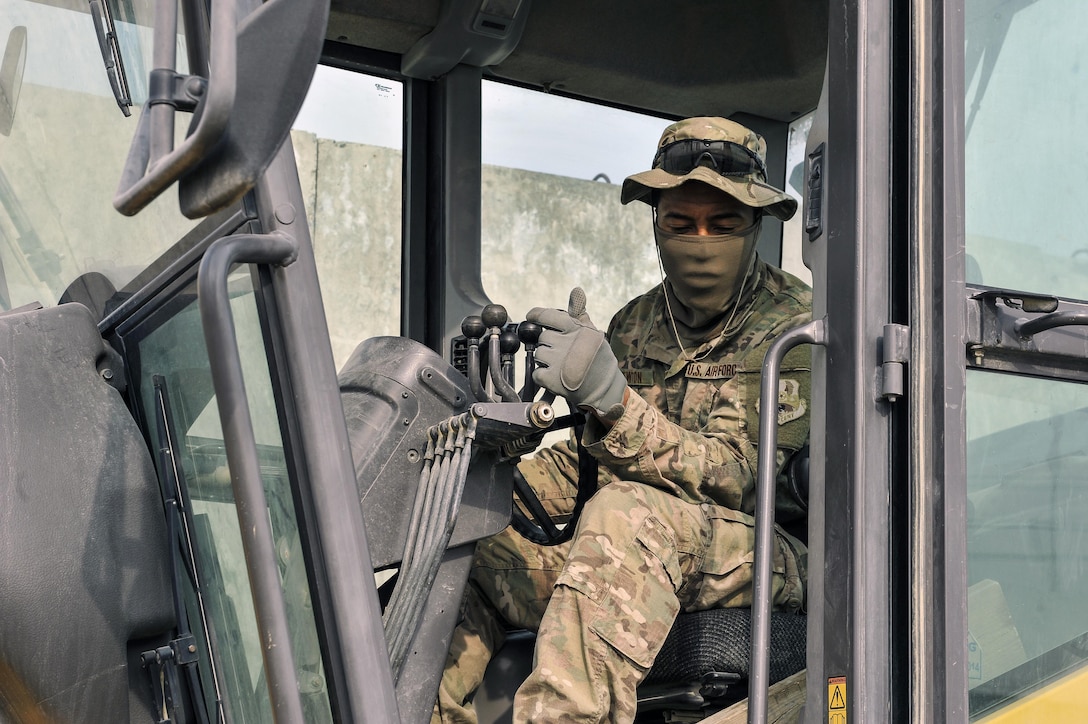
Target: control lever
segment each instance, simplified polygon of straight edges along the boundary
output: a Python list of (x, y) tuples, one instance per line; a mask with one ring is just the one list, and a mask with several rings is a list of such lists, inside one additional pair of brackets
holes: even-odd
[[(499, 448), (507, 458), (515, 459), (537, 448), (545, 432), (574, 427), (574, 438), (580, 441), (586, 418), (579, 410), (557, 419), (553, 407), (556, 395), (546, 389), (538, 401), (533, 401), (540, 389), (533, 379), (542, 327), (533, 322), (510, 323), (507, 311), (502, 305), (489, 304), (476, 316), (465, 317), (460, 328), (466, 341), (467, 371), (473, 394), (480, 400), (491, 404), (472, 404), (471, 414), (478, 425), (475, 438), (478, 446)], [(598, 481), (597, 462), (579, 441), (578, 468), (578, 493), (571, 516), (562, 529), (553, 521), (535, 493), (518, 471), (514, 472), (516, 496), (520, 502), (512, 508), (512, 526), (526, 539), (542, 545), (555, 545), (570, 539), (583, 505), (596, 490)], [(523, 345), (525, 350), (524, 385), (520, 394), (514, 389), (516, 354)], [(584, 314), (584, 297), (573, 300), (568, 311), (574, 316)], [(486, 345), (487, 351), (481, 362), (481, 345)], [(502, 400), (497, 401), (489, 394), (496, 391)]]
[(525, 350), (524, 386), (521, 392), (521, 400), (527, 402), (534, 399), (538, 388), (533, 380), (532, 374), (535, 369), (535, 352), (542, 330), (541, 326), (533, 322), (523, 321), (517, 326), (517, 334), (524, 346)]
[(503, 305), (489, 304), (482, 309), (481, 319), (487, 328), (488, 344), (488, 352), (489, 378), (494, 389), (504, 402), (519, 402), (520, 400), (514, 387), (504, 378), (501, 357), (500, 338), (503, 332), (503, 328), (508, 320), (508, 313)]
[(487, 334), (487, 328), (482, 318), (476, 315), (464, 317), (461, 326), (461, 330), (467, 341), (468, 377), (472, 393), (477, 401), (486, 402), (494, 401), (484, 388), (482, 381), (480, 350), (481, 339)]
[(512, 386), (515, 384), (514, 363), (515, 354), (521, 349), (521, 343), (516, 331), (511, 327), (514, 325), (508, 325), (501, 334), (499, 340), (499, 344), (501, 356), (502, 374), (507, 383)]

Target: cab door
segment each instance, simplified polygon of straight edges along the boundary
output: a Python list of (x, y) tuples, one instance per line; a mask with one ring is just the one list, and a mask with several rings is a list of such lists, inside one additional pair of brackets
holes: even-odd
[[(298, 172), (287, 135), (324, 40), (326, 3), (215, 2), (210, 25), (205, 2), (182, 2), (177, 10), (184, 36), (168, 10), (146, 2), (39, 2), (0, 0), (0, 405), (4, 412), (0, 433), (0, 719), (24, 721), (396, 721), (397, 710)], [(180, 167), (168, 148), (176, 127), (170, 120), (151, 131), (137, 119), (195, 107), (197, 96), (232, 100), (232, 114), (205, 104), (201, 118), (235, 130), (199, 152), (186, 144), (183, 163), (205, 163), (185, 176), (181, 216), (168, 179), (145, 184), (141, 161), (153, 171)], [(167, 70), (179, 47), (186, 50), (175, 71)], [(310, 51), (294, 47), (306, 30)], [(311, 15), (304, 29), (293, 11)], [(222, 56), (225, 39), (236, 45)]]
[[(1084, 444), (1088, 415), (1088, 253), (1081, 227), (1087, 147), (1079, 115), (1085, 104), (1083, 4), (1064, 0), (934, 0), (910, 3), (865, 3), (832, 12), (827, 101), (825, 218), (827, 279), (845, 274), (843, 286), (824, 300), (830, 336), (825, 354), (827, 427), (822, 433), (825, 532), (822, 551), (822, 667), (808, 693), (822, 715), (893, 721), (1070, 721), (1084, 710), (1086, 554)], [(903, 390), (892, 389), (897, 372), (905, 372)], [(834, 693), (843, 693), (843, 711), (835, 707)], [(835, 412), (853, 403), (850, 418)]]
[(1019, 0), (1004, 2), (965, 0), (962, 7), (964, 63), (963, 88), (946, 88), (945, 97), (963, 104), (961, 139), (964, 173), (965, 346), (947, 351), (966, 366), (964, 483), (947, 494), (965, 505), (967, 612), (965, 672), (968, 710), (972, 721), (1071, 721), (1084, 715), (1088, 653), (1088, 613), (1083, 605), (1088, 589), (1088, 330), (1088, 248), (1083, 228), (1088, 142), (1083, 133), (1083, 110), (1088, 99), (1083, 67), (1088, 46), (1080, 29), (1088, 20), (1088, 7), (1069, 0)]
[(1078, 27), (1088, 19), (1083, 4), (1058, 0), (920, 2), (911, 8), (909, 107), (908, 265), (911, 341), (909, 478), (911, 719), (915, 721), (1071, 721), (1084, 712), (1086, 567), (1084, 441), (1088, 423), (1088, 256), (1080, 223), (1088, 152), (1080, 117), (1087, 93), (1080, 73), (1086, 46)]

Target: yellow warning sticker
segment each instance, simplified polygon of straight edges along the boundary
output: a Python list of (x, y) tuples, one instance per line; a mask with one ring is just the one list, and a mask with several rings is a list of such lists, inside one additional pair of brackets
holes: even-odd
[(828, 680), (828, 724), (847, 724), (846, 677), (830, 677)]

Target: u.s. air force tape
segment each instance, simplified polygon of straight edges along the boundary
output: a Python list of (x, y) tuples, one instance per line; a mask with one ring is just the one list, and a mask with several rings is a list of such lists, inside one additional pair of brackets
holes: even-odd
[(737, 365), (734, 363), (710, 363), (690, 362), (685, 369), (685, 377), (696, 379), (729, 379), (735, 376), (737, 372)]

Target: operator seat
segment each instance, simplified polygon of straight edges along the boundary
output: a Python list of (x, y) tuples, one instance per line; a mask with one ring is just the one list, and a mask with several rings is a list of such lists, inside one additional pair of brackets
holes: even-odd
[[(683, 721), (712, 713), (746, 697), (749, 667), (751, 608), (725, 608), (680, 614), (646, 678), (639, 688), (637, 722), (676, 721), (678, 712)], [(535, 634), (523, 630), (510, 633), (503, 646), (490, 663), (474, 701), (480, 724), (504, 724), (512, 721), (513, 694), (531, 671)], [(770, 622), (769, 686), (805, 669), (806, 664), (807, 617), (803, 614), (772, 612)], [(809, 447), (806, 443), (788, 462), (783, 479), (779, 480), (778, 493), (807, 511), (809, 467)], [(787, 526), (791, 534), (807, 541), (803, 519)]]
[[(467, 408), (471, 397), (463, 373), (420, 344), (400, 338), (375, 338), (362, 342), (340, 372), (339, 379), (374, 565), (382, 567), (399, 563), (412, 511), (403, 501), (414, 499), (419, 472), (418, 454), (427, 427)], [(746, 696), (751, 616), (750, 609), (720, 609), (680, 615), (639, 693), (640, 720), (642, 712), (693, 712), (686, 719), (719, 709)], [(413, 685), (397, 685), (402, 711), (429, 711), (434, 695), (420, 693), (436, 691), (449, 638), (435, 635), (452, 629), (471, 555), (440, 588), (445, 599), (428, 604), (431, 616), (424, 619), (432, 634), (414, 636), (415, 654), (411, 661), (427, 661), (426, 670), (400, 679)], [(460, 515), (449, 545), (467, 546), (504, 528), (511, 518), (513, 466), (501, 475), (490, 469), (496, 460), (476, 459), (470, 471)], [(480, 723), (511, 721), (513, 694), (531, 669), (535, 636), (528, 631), (511, 632), (489, 667), (475, 701)], [(776, 613), (771, 616), (771, 684), (805, 667), (806, 620), (803, 615)], [(807, 446), (792, 457), (778, 492), (803, 511), (807, 502)], [(803, 540), (805, 531), (793, 529), (789, 531)], [(417, 648), (426, 644), (426, 655)]]
[[(680, 614), (651, 670), (638, 690), (638, 722), (665, 721), (683, 711), (688, 716), (707, 715), (747, 697), (751, 610), (747, 608), (731, 608)], [(514, 693), (531, 671), (535, 634), (521, 630), (509, 634), (503, 646), (490, 663), (474, 702), (480, 724), (511, 724)], [(802, 614), (772, 612), (768, 684), (774, 684), (806, 668), (807, 617)]]

